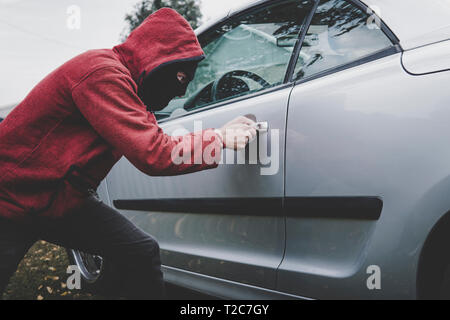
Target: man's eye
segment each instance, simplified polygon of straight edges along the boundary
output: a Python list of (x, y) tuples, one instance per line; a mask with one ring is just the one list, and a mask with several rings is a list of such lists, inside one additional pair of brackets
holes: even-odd
[(186, 84), (188, 81), (187, 76), (183, 74), (178, 74), (177, 77), (179, 81), (183, 84)]

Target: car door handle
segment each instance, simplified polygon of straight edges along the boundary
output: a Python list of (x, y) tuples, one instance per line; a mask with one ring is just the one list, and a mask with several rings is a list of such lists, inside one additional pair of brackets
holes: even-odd
[(260, 121), (262, 122), (257, 122), (255, 126), (256, 130), (261, 133), (265, 133), (268, 132), (269, 126), (268, 122), (266, 121)]

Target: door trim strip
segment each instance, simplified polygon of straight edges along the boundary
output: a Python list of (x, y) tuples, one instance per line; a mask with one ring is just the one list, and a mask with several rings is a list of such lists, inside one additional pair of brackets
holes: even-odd
[(370, 196), (363, 196), (349, 197), (345, 196), (343, 197), (283, 197), (261, 198), (201, 198), (179, 199), (140, 199), (114, 200), (113, 203), (115, 208), (123, 210), (130, 210), (135, 211), (198, 214), (229, 215), (260, 216), (267, 216), (276, 217), (285, 216), (299, 218), (327, 218), (344, 219), (367, 220), (379, 220), (383, 206), (383, 202), (380, 197)]

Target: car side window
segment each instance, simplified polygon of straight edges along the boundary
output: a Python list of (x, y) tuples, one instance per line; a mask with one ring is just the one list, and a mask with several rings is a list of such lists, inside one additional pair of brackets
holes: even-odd
[(294, 72), (294, 81), (316, 75), (322, 72), (360, 59), (393, 46), (393, 44), (376, 23), (378, 18), (376, 19), (372, 16), (350, 2), (343, 0), (321, 0), (313, 17), (302, 46)]
[(284, 82), (288, 65), (302, 26), (312, 9), (314, 0), (291, 0), (253, 9), (253, 10), (231, 18), (219, 26), (200, 35), (199, 40), (207, 58), (200, 62), (194, 79), (190, 84), (184, 97), (172, 101), (160, 114), (156, 114), (157, 118), (182, 115), (184, 113), (212, 104), (252, 93), (278, 85)]

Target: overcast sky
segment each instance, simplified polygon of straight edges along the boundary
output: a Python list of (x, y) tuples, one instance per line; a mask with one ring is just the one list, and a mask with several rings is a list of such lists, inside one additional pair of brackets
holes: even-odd
[[(125, 14), (131, 11), (137, 0), (0, 0), (0, 107), (21, 101), (32, 88), (39, 81), (54, 69), (69, 59), (89, 49), (100, 48), (111, 48), (119, 42), (120, 36), (126, 25), (124, 21)], [(232, 8), (243, 4), (251, 0), (202, 0), (203, 22), (227, 11)], [(77, 23), (78, 9), (80, 10), (80, 24)]]

